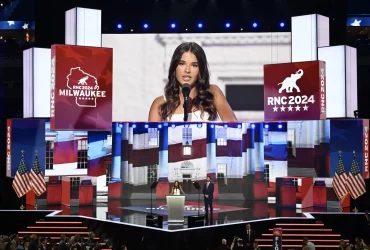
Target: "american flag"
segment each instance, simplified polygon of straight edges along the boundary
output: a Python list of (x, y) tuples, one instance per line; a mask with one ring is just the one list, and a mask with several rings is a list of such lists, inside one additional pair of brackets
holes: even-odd
[(352, 198), (355, 199), (362, 195), (366, 192), (366, 185), (360, 171), (356, 157), (357, 156), (354, 156), (351, 167), (349, 175), (347, 182), (347, 187)]
[(34, 160), (30, 175), (30, 184), (33, 190), (38, 197), (46, 191), (46, 185), (44, 177), (42, 173), (42, 172), (38, 158), (38, 156), (37, 154)]
[(18, 197), (19, 198), (20, 198), (26, 194), (29, 190), (31, 190), (29, 177), (25, 163), (24, 156), (22, 155), (21, 161), (15, 176), (12, 183), (12, 186), (16, 193)]
[(332, 184), (333, 186), (333, 188), (338, 198), (340, 198), (348, 194), (348, 191), (346, 187), (346, 183), (348, 178), (348, 175), (346, 174), (344, 166), (341, 155), (339, 155), (339, 158), (336, 169)]

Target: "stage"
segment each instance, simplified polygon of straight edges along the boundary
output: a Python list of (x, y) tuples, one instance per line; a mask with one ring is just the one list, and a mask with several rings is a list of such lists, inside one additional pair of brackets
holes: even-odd
[[(164, 216), (162, 228), (147, 226), (146, 216), (151, 213), (150, 200), (117, 200), (104, 203), (99, 203), (95, 206), (68, 207), (64, 206), (38, 206), (37, 211), (33, 206), (27, 205), (25, 210), (0, 212), (2, 218), (14, 216), (7, 213), (22, 214), (27, 217), (28, 222), (24, 226), (25, 230), (17, 231), (21, 235), (36, 233), (40, 234), (43, 230), (47, 230), (44, 234), (54, 234), (55, 238), (59, 237), (60, 230), (56, 229), (52, 230), (41, 227), (37, 230), (31, 229), (33, 225), (39, 226), (43, 223), (67, 223), (79, 221), (91, 231), (114, 238), (120, 244), (125, 244), (134, 249), (148, 249), (142, 246), (155, 245), (156, 249), (160, 249), (169, 244), (173, 246), (172, 249), (213, 249), (218, 246), (223, 238), (227, 239), (229, 246), (234, 237), (244, 235), (246, 224), (250, 223), (257, 236), (261, 249), (271, 249), (272, 239), (272, 228), (279, 227), (284, 228), (283, 241), (283, 247), (297, 247), (301, 242), (302, 238), (306, 236), (313, 240), (318, 249), (334, 246), (342, 238), (350, 237), (359, 233), (356, 228), (364, 213), (352, 213), (348, 211), (339, 212), (337, 208), (313, 208), (301, 209), (281, 208), (267, 202), (214, 201), (214, 217), (194, 226), (189, 226), (188, 221), (189, 216), (198, 215), (198, 203), (193, 201), (187, 201), (185, 207), (185, 221), (183, 225), (169, 225), (167, 221), (167, 211), (164, 200), (153, 202), (152, 214)], [(341, 226), (344, 221), (346, 228), (340, 233), (335, 229), (337, 225)], [(203, 203), (200, 203), (199, 214), (203, 215)], [(199, 247), (191, 245), (197, 241), (201, 241)], [(87, 230), (82, 230), (79, 234), (88, 234)]]

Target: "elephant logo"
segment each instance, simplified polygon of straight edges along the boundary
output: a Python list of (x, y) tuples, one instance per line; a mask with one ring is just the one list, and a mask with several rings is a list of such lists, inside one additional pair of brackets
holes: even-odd
[(279, 83), (278, 84), (278, 85), (282, 85), (278, 91), (281, 94), (284, 89), (286, 92), (287, 93), (292, 93), (294, 88), (298, 92), (300, 92), (300, 88), (297, 85), (296, 81), (302, 77), (304, 72), (302, 71), (304, 70), (300, 69), (294, 74), (291, 74), (291, 76), (286, 78), (283, 82)]

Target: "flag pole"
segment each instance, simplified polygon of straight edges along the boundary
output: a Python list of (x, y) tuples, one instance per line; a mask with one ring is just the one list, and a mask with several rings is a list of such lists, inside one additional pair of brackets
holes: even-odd
[[(354, 198), (355, 206), (355, 207), (353, 211), (356, 213), (358, 212), (358, 210), (356, 206), (356, 202), (357, 198), (355, 200)], [(356, 154), (355, 150), (353, 150), (354, 158), (356, 158)]]
[[(38, 209), (37, 198), (36, 196), (35, 198), (35, 202), (34, 209), (37, 210)], [(38, 156), (38, 150), (35, 150), (36, 156), (37, 158)]]
[[(341, 213), (343, 210), (343, 208), (341, 206), (341, 198), (339, 198), (338, 209)], [(341, 157), (342, 151), (340, 150), (338, 151), (339, 157), (340, 159)]]
[[(25, 209), (24, 204), (23, 206), (24, 202), (24, 194), (21, 199), (21, 204), (20, 209), (23, 210)], [(21, 150), (22, 158), (23, 160), (24, 156), (24, 150)]]

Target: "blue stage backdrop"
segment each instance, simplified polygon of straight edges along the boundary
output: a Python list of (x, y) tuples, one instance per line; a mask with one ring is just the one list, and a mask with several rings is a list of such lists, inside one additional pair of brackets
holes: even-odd
[(6, 124), (10, 125), (11, 133), (11, 167), (10, 171), (7, 171), (7, 177), (14, 177), (19, 166), (22, 154), (21, 151), (24, 150), (25, 161), (28, 172), (30, 172), (36, 155), (36, 149), (38, 152), (40, 166), (42, 170), (43, 174), (45, 174), (45, 120), (41, 119), (12, 119)]
[(352, 120), (331, 120), (330, 123), (330, 177), (334, 177), (335, 172), (339, 157), (339, 151), (342, 151), (342, 157), (344, 166), (347, 173), (349, 173), (354, 156), (353, 151), (355, 151), (357, 160), (361, 173), (363, 173), (363, 120), (359, 119), (354, 119)]

